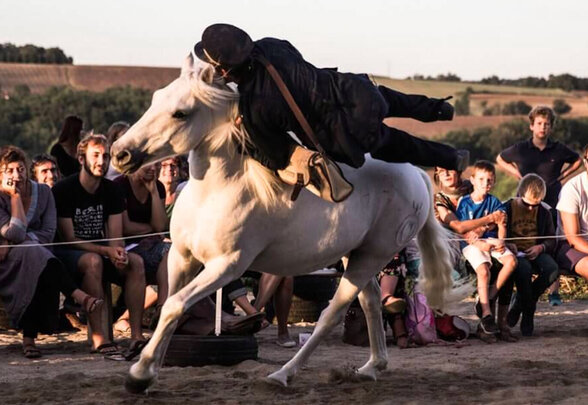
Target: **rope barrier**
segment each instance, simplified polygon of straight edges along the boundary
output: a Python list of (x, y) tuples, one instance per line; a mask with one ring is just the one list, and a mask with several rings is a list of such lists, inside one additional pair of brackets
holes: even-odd
[(94, 243), (114, 241), (132, 239), (143, 238), (151, 236), (158, 236), (169, 235), (168, 231), (164, 232), (161, 232), (130, 236), (115, 238), (109, 238), (86, 240), (81, 240), (62, 242), (43, 243), (30, 244), (0, 245), (0, 248), (6, 247), (11, 248), (43, 247), (54, 246), (73, 245), (85, 243)]
[[(80, 244), (85, 243), (94, 243), (114, 241), (132, 239), (143, 238), (151, 236), (160, 236), (169, 235), (169, 231), (161, 232), (115, 238), (109, 238), (86, 240), (80, 240), (64, 242), (56, 242), (41, 244), (42, 243), (31, 244), (0, 245), (0, 248), (8, 247), (9, 248), (45, 247), (56, 246), (63, 246)], [(537, 240), (560, 239), (565, 239), (567, 235), (555, 235), (551, 236), (518, 237), (503, 238), (502, 241), (528, 240)], [(465, 238), (447, 238), (446, 241), (454, 242), (467, 241)], [(588, 239), (588, 233), (580, 233), (582, 234), (568, 235), (569, 236), (578, 236)], [(479, 238), (478, 240), (483, 241), (491, 239), (495, 240), (498, 238)]]

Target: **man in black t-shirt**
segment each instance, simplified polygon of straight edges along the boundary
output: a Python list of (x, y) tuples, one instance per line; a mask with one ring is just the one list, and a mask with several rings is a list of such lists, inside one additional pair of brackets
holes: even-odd
[[(131, 344), (130, 348), (142, 347), (144, 341), (141, 329), (141, 324), (145, 287), (145, 279), (143, 261), (138, 255), (126, 252), (122, 240), (113, 240), (122, 237), (124, 202), (122, 191), (119, 186), (104, 178), (109, 163), (108, 142), (103, 135), (90, 134), (79, 143), (77, 153), (81, 168), (80, 173), (69, 176), (53, 187), (57, 210), (59, 240), (66, 242), (81, 242), (76, 244), (56, 247), (55, 253), (66, 266), (80, 276), (82, 289), (91, 295), (97, 297), (103, 297), (102, 278), (106, 277), (114, 281), (122, 280), (125, 288), (125, 300), (130, 313)], [(88, 315), (92, 328), (93, 349), (109, 357), (121, 356), (120, 350), (114, 343), (109, 341), (106, 332), (101, 329), (101, 312)], [(107, 242), (90, 242), (99, 239), (111, 239)]]
[(498, 166), (519, 180), (524, 176), (530, 173), (536, 173), (546, 182), (547, 192), (544, 201), (554, 209), (557, 204), (558, 196), (561, 189), (561, 182), (576, 171), (581, 166), (581, 160), (578, 154), (563, 144), (549, 139), (555, 119), (555, 115), (551, 108), (543, 106), (537, 106), (529, 113), (530, 127), (532, 134), (532, 138), (517, 143), (502, 151), (496, 158)]

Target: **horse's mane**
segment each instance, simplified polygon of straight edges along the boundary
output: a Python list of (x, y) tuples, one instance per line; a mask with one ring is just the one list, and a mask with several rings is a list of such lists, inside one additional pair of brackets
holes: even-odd
[(241, 159), (241, 172), (245, 185), (266, 209), (282, 201), (279, 195), (283, 188), (282, 184), (274, 173), (252, 158), (242, 153), (248, 146), (252, 145), (251, 138), (245, 129), (243, 125), (236, 125), (235, 121), (238, 116), (238, 103), (239, 95), (236, 88), (225, 84), (223, 79), (214, 73), (214, 68), (209, 64), (200, 61), (190, 73), (190, 83), (192, 95), (213, 110), (226, 109), (227, 113), (227, 122), (215, 128), (206, 136), (201, 147), (206, 145), (211, 153), (225, 148), (230, 158)]

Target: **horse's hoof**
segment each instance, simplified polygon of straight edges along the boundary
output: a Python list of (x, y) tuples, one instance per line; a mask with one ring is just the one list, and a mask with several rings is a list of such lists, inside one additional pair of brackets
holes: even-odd
[(375, 369), (373, 367), (367, 368), (363, 368), (363, 367), (356, 371), (356, 375), (362, 380), (376, 381), (377, 377)]
[(280, 374), (280, 371), (276, 371), (278, 372), (273, 373), (266, 377), (265, 381), (273, 385), (279, 385), (277, 386), (287, 387), (288, 383), (288, 379), (284, 375)]
[(134, 394), (140, 394), (146, 392), (146, 391), (152, 383), (153, 380), (142, 380), (134, 378), (132, 375), (128, 374), (125, 380), (124, 386), (127, 392)]

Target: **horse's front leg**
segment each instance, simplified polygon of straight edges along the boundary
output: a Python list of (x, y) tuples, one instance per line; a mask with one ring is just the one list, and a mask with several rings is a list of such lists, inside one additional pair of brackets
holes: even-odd
[(358, 298), (366, 318), (367, 322), (370, 345), (370, 357), (368, 361), (365, 365), (358, 369), (358, 374), (363, 375), (376, 381), (377, 371), (382, 371), (386, 369), (388, 361), (388, 357), (386, 347), (385, 334), (382, 317), (380, 295), (380, 289), (377, 280), (373, 277), (359, 294)]
[[(209, 261), (197, 277), (173, 294), (172, 283), (170, 283), (170, 295), (162, 308), (159, 321), (151, 339), (143, 350), (139, 361), (131, 367), (125, 386), (128, 391), (135, 393), (143, 392), (154, 383), (162, 363), (170, 340), (177, 325), (177, 321), (183, 313), (195, 303), (223, 286), (243, 272), (238, 273), (234, 262), (230, 257), (224, 256)], [(169, 262), (181, 267), (172, 267), (168, 269), (177, 275), (177, 271), (183, 272), (188, 271), (180, 266), (185, 265), (189, 261), (188, 269), (194, 270), (194, 264), (190, 261), (174, 254), (175, 259)], [(176, 282), (181, 283), (182, 277), (178, 277)]]
[(322, 313), (310, 338), (291, 360), (282, 367), (281, 369), (267, 377), (270, 382), (276, 382), (284, 386), (292, 379), (302, 365), (306, 362), (321, 340), (331, 332), (333, 328), (342, 322), (346, 311), (351, 302), (355, 299), (367, 281), (369, 277), (353, 277), (349, 278), (348, 274), (344, 274), (333, 298), (328, 306)]

